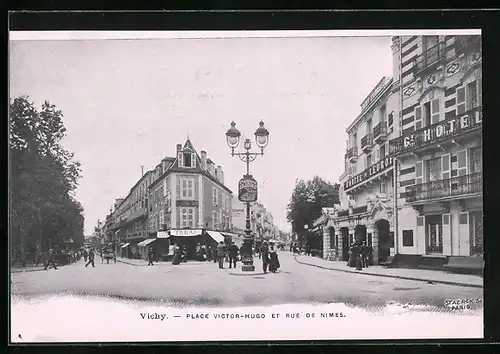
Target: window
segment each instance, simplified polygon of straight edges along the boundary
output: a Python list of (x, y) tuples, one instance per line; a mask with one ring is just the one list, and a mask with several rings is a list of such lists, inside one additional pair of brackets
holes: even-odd
[(431, 123), (431, 104), (432, 103), (428, 102), (423, 105), (424, 121), (424, 125), (422, 126), (429, 126)]
[(164, 211), (162, 208), (160, 211), (159, 218), (159, 222), (161, 228), (164, 223)]
[(181, 208), (181, 228), (184, 227), (194, 227), (194, 208)]
[(411, 247), (414, 245), (413, 242), (413, 230), (403, 230), (402, 232), (403, 242), (403, 246), (406, 247)]
[(194, 178), (190, 177), (183, 177), (185, 178), (181, 178), (181, 199), (187, 200), (191, 200), (194, 199)]
[(383, 159), (385, 157), (386, 153), (385, 150), (386, 152), (385, 148), (385, 144), (383, 145), (381, 145), (379, 151), (379, 153), (380, 157), (378, 158)]
[(386, 194), (387, 192), (387, 182), (385, 181), (381, 181), (380, 186), (380, 193), (382, 194)]
[(473, 81), (467, 85), (467, 109), (470, 110), (475, 108), (479, 106), (478, 87), (478, 81)]
[(370, 119), (368, 120), (367, 121), (367, 134), (371, 134), (372, 132), (372, 120)]
[(217, 189), (215, 188), (213, 188), (213, 205), (216, 206), (218, 205), (219, 199), (218, 201), (218, 196)]
[(482, 149), (479, 147), (474, 148), (470, 149), (470, 172), (471, 174), (481, 172), (482, 170)]
[(427, 164), (426, 168), (427, 172), (427, 182), (436, 181), (441, 179), (441, 158), (438, 158), (434, 159), (426, 160)]
[(370, 153), (368, 156), (367, 154), (366, 161), (366, 166), (367, 168), (371, 166), (372, 162), (372, 157)]
[(391, 127), (393, 124), (393, 112), (391, 112), (388, 116), (388, 127)]
[(215, 211), (213, 211), (213, 228), (215, 231), (218, 227), (219, 223), (218, 217), (218, 213)]

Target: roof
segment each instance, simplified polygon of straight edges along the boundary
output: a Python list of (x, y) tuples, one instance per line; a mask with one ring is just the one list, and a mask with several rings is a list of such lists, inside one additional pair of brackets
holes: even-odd
[[(202, 166), (201, 159), (190, 140), (188, 138), (181, 151), (188, 149), (192, 150), (195, 154), (197, 163), (195, 168), (191, 169), (190, 172), (201, 174), (208, 178), (219, 186), (224, 189), (231, 194), (233, 193), (229, 188), (216, 179), (215, 177), (211, 175), (207, 168)], [(187, 172), (185, 168), (179, 167), (178, 162), (178, 157), (175, 158), (173, 158), (174, 162), (160, 175), (158, 179), (149, 185), (149, 189), (150, 188), (158, 184), (160, 180), (167, 176), (169, 174), (173, 172)], [(212, 160), (208, 159), (207, 158), (207, 162)]]

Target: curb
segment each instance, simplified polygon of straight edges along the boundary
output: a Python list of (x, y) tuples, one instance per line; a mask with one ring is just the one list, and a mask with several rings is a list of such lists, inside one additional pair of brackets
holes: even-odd
[(352, 273), (356, 274), (374, 276), (399, 279), (417, 281), (421, 282), (441, 284), (457, 286), (465, 287), (478, 288), (484, 288), (484, 286), (475, 284), (455, 282), (451, 281), (433, 280), (418, 278), (402, 276), (390, 275), (385, 274), (369, 273), (361, 271), (344, 270), (340, 269), (330, 268), (325, 267), (300, 261), (294, 256), (295, 261), (300, 264), (319, 268), (329, 270), (347, 273)]
[[(21, 270), (23, 269), (16, 270), (12, 270), (11, 268), (11, 273), (19, 273), (32, 272), (43, 271), (44, 269), (43, 267), (39, 269)], [(59, 266), (58, 268), (60, 268)]]

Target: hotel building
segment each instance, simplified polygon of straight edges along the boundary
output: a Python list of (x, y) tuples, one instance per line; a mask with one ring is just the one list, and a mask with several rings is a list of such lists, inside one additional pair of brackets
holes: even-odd
[(415, 255), (424, 263), (447, 263), (450, 257), (482, 256), (483, 251), (482, 150), (482, 91), (481, 43), (480, 36), (411, 36), (393, 37), (393, 53), (395, 77), (401, 77), (400, 99), (402, 106), (401, 125), (402, 135), (390, 140), (390, 154), (398, 161), (398, 222), (399, 226), (398, 253), (405, 256)]

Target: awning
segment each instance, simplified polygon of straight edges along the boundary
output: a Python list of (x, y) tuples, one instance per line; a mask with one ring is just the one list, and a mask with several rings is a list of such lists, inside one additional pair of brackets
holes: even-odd
[(158, 231), (157, 234), (157, 238), (163, 238), (165, 239), (170, 237), (169, 233), (166, 231)]
[(115, 235), (119, 233), (122, 229), (121, 228), (117, 230), (114, 232)]
[(137, 246), (141, 247), (145, 247), (149, 244), (156, 240), (156, 238), (151, 238), (140, 242)]
[(129, 246), (131, 244), (129, 243), (125, 243), (125, 244), (121, 246), (121, 248), (125, 248)]
[(223, 243), (225, 240), (224, 236), (220, 233), (216, 231), (211, 231), (207, 230), (206, 232), (218, 243), (222, 241)]

